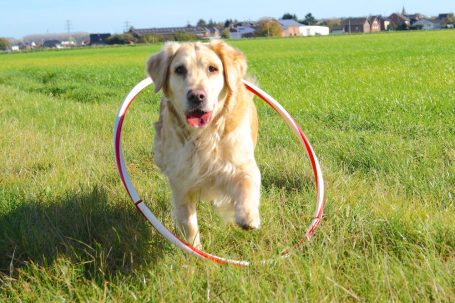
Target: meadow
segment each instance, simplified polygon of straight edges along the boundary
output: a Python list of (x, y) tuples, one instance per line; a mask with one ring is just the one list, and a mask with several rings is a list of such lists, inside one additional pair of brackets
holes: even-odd
[[(323, 170), (326, 190), (326, 207), (322, 222), (313, 239), (291, 253), (290, 257), (265, 266), (259, 264), (246, 268), (218, 265), (186, 255), (167, 242), (136, 212), (120, 182), (113, 157), (112, 132), (115, 117), (123, 97), (145, 75), (144, 64), (149, 55), (159, 50), (162, 45), (153, 45), (84, 49), (0, 55), (0, 302), (134, 302), (183, 302), (190, 301), (239, 302), (418, 301), (455, 302), (455, 30), (428, 32), (415, 32), (286, 39), (261, 39), (229, 42), (243, 51), (248, 59), (250, 77), (275, 98), (295, 117), (312, 144)], [(263, 227), (258, 231), (246, 232), (223, 222), (207, 203), (201, 202), (198, 208), (204, 250), (225, 257), (255, 261), (272, 258), (301, 239), (314, 213), (315, 191), (309, 160), (296, 139), (276, 113), (257, 99), (260, 127), (259, 142), (256, 155), (263, 177), (261, 207)], [(153, 125), (158, 116), (160, 95), (149, 89), (136, 98), (125, 121), (123, 147), (130, 174), (142, 197), (161, 220), (173, 230), (169, 189), (165, 179), (151, 160)]]

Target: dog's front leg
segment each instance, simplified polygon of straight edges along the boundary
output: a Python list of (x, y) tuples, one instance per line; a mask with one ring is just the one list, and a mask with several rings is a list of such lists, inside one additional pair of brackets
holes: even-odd
[(201, 245), (198, 227), (197, 219), (197, 215), (195, 202), (192, 198), (188, 193), (183, 193), (178, 190), (174, 190), (173, 192), (174, 200), (173, 198), (174, 206), (174, 213), (178, 228), (183, 232), (187, 241), (196, 248), (201, 249)]
[(236, 223), (244, 229), (258, 229), (260, 226), (259, 204), (260, 200), (260, 184), (261, 180), (259, 169), (255, 163), (248, 166), (247, 169), (238, 175), (238, 179), (234, 191), (234, 195), (236, 218)]

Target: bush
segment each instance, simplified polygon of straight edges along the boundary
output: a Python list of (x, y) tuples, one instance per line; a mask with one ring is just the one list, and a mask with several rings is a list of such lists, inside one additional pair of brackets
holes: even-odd
[(116, 34), (106, 39), (106, 43), (109, 44), (133, 44), (137, 42), (137, 38), (135, 38), (132, 34), (128, 33), (124, 33), (122, 34)]
[(255, 33), (258, 37), (279, 36), (281, 36), (282, 32), (282, 29), (280, 25), (276, 20), (272, 19), (263, 19), (259, 21), (258, 26)]
[(154, 34), (147, 34), (139, 38), (139, 42), (144, 43), (158, 43), (164, 41), (164, 39), (162, 35)]
[(221, 36), (221, 38), (226, 39), (230, 39), (231, 37), (231, 33), (229, 29), (227, 28), (226, 28), (222, 31)]
[(423, 29), (423, 25), (419, 24), (418, 25), (414, 25), (409, 28), (412, 30), (421, 30)]
[(184, 32), (177, 32), (172, 35), (173, 39), (173, 40), (178, 41), (186, 41), (197, 40), (197, 36), (195, 34)]
[(0, 50), (8, 50), (10, 46), (10, 41), (6, 38), (0, 38)]
[(391, 30), (393, 31), (397, 30), (398, 27), (397, 24), (392, 21), (391, 21), (388, 26), (387, 30)]
[(397, 27), (397, 30), (409, 30), (409, 28), (408, 24), (404, 23), (401, 24), (400, 23)]

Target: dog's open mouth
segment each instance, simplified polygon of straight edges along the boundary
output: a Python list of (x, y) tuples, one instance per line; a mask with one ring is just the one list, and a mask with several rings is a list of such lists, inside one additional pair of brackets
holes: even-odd
[(206, 112), (199, 109), (195, 109), (197, 110), (193, 110), (186, 113), (186, 119), (189, 125), (196, 128), (200, 128), (206, 126), (210, 121), (212, 116), (212, 112)]

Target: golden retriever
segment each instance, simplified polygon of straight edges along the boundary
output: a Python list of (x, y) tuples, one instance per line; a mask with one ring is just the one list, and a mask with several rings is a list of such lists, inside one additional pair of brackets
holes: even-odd
[(155, 92), (162, 90), (163, 96), (161, 101), (159, 121), (155, 123), (155, 135), (153, 153), (155, 162), (168, 178), (173, 194), (174, 215), (179, 228), (184, 234), (188, 242), (200, 249), (201, 244), (197, 221), (196, 204), (199, 200), (210, 201), (225, 216), (235, 217), (236, 223), (244, 229), (256, 229), (260, 227), (259, 205), (261, 176), (253, 154), (257, 140), (258, 125), (256, 108), (253, 102), (253, 95), (247, 91), (242, 81), (247, 69), (246, 59), (242, 52), (220, 41), (213, 41), (209, 43), (183, 43), (167, 42), (160, 52), (151, 56), (146, 65), (147, 71), (155, 84)]

